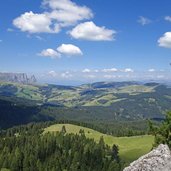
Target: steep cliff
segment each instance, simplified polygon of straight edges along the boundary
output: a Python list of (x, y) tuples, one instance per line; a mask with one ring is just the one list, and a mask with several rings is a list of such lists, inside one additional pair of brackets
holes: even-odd
[(37, 81), (34, 75), (33, 75), (29, 77), (28, 76), (27, 74), (23, 73), (0, 73), (0, 81), (9, 82), (19, 83), (26, 84), (33, 84)]

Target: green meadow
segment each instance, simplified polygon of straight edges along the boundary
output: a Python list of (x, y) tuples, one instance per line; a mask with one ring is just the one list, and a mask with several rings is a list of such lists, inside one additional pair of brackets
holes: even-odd
[(79, 134), (80, 129), (84, 130), (85, 134), (87, 138), (92, 138), (97, 142), (99, 141), (100, 137), (102, 137), (103, 136), (105, 143), (111, 146), (114, 144), (118, 145), (119, 147), (119, 149), (120, 157), (124, 160), (129, 163), (137, 159), (141, 156), (147, 153), (151, 150), (154, 139), (154, 137), (149, 135), (138, 136), (128, 137), (116, 137), (109, 135), (101, 133), (92, 129), (75, 125), (69, 124), (56, 124), (45, 128), (44, 133), (51, 132), (60, 132), (63, 126), (64, 125), (66, 129), (66, 132), (69, 133)]

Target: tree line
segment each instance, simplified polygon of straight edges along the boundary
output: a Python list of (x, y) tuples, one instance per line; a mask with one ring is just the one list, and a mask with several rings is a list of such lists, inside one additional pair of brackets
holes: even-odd
[(159, 125), (157, 125), (153, 122), (149, 121), (149, 133), (154, 135), (155, 136), (155, 140), (153, 146), (155, 147), (159, 145), (160, 144), (167, 144), (171, 150), (171, 111), (170, 111), (166, 113), (166, 117), (164, 121)]
[(86, 138), (83, 130), (80, 130), (80, 135), (70, 134), (66, 134), (64, 126), (61, 131), (56, 133), (50, 133), (42, 134), (43, 128), (49, 124), (49, 123), (36, 124), (32, 123), (25, 126), (20, 126), (1, 132), (0, 145), (0, 168), (4, 168), (9, 169), (12, 171), (76, 171), (120, 171), (122, 166), (121, 161), (118, 154), (119, 150), (117, 146), (115, 145), (111, 148), (104, 143), (103, 136), (97, 144), (93, 139)]

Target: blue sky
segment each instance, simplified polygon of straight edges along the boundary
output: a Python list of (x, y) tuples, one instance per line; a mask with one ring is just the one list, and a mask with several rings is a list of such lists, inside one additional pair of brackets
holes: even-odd
[(75, 83), (99, 81), (132, 80), (170, 80), (171, 76), (169, 63), (171, 62), (171, 1), (153, 0), (107, 0), (109, 1), (101, 0), (97, 1), (87, 0), (35, 0), (37, 1), (24, 0), (20, 1), (16, 0), (2, 0), (0, 8), (0, 72), (25, 72), (30, 74), (34, 73), (40, 81), (46, 82), (63, 83)]

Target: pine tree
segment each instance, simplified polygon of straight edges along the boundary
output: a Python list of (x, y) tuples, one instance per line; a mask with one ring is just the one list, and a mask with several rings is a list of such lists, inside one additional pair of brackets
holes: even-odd
[(66, 129), (64, 125), (63, 124), (61, 132), (64, 134), (66, 133)]
[(166, 114), (166, 118), (165, 119), (161, 125), (159, 127), (155, 126), (154, 125), (152, 122), (149, 122), (149, 127), (150, 131), (149, 132), (153, 134), (155, 137), (155, 141), (154, 146), (156, 146), (162, 143), (165, 144), (166, 144), (170, 147), (168, 148), (171, 148), (171, 112), (167, 112)]
[(112, 157), (112, 160), (114, 160), (119, 163), (120, 162), (119, 155), (119, 151), (118, 146), (114, 144), (112, 147), (112, 155), (111, 153)]

